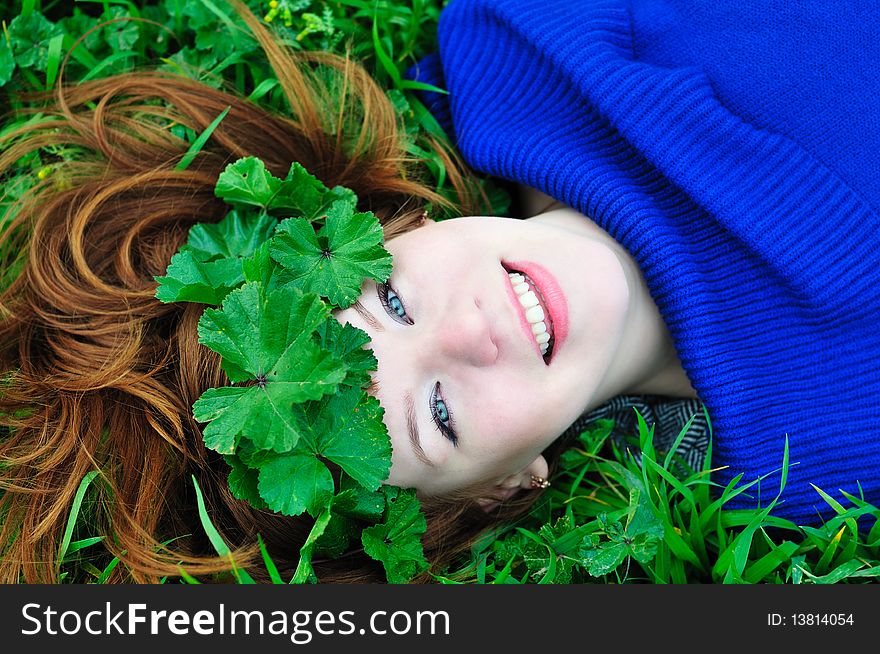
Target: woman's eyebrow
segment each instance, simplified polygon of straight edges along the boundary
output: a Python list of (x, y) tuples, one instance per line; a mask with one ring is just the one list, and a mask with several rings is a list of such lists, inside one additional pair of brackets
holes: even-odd
[(385, 329), (370, 311), (359, 302), (357, 299), (352, 306), (352, 308), (372, 327), (377, 331), (385, 332)]
[(404, 394), (404, 403), (406, 416), (407, 428), (411, 445), (416, 456), (421, 462), (430, 467), (434, 467), (434, 464), (426, 455), (421, 445), (420, 440), (419, 431), (415, 415), (413, 398), (411, 393), (407, 390)]

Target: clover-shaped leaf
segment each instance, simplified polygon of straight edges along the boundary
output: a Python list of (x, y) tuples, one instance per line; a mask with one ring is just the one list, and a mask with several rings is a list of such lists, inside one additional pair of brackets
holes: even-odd
[(372, 213), (352, 213), (350, 205), (343, 202), (335, 202), (328, 212), (324, 226), (316, 234), (309, 221), (301, 219), (289, 219), (282, 221), (270, 247), (271, 256), (290, 273), (295, 282), (303, 291), (319, 293), (328, 298), (330, 302), (343, 308), (350, 306), (359, 295), (365, 276), (380, 282), (386, 280), (390, 274), (392, 263), (391, 255), (382, 247), (383, 236), (380, 224)]
[(232, 382), (249, 381), (253, 385), (209, 388), (193, 405), (196, 420), (211, 423), (204, 428), (203, 437), (208, 447), (224, 454), (233, 454), (238, 435), (244, 435), (259, 448), (285, 452), (293, 448), (299, 437), (292, 411), (293, 404), (319, 398), (334, 391), (345, 376), (345, 369), (340, 361), (314, 343), (311, 334), (328, 316), (329, 310), (315, 295), (304, 295), (294, 288), (282, 288), (264, 295), (260, 282), (250, 282), (226, 296), (221, 310), (207, 309), (200, 320), (198, 328), (200, 341), (222, 356), (222, 366)]

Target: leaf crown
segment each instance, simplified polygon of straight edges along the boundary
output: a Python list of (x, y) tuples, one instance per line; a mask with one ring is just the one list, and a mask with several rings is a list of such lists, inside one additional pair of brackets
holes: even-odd
[[(359, 533), (365, 553), (383, 564), (389, 582), (405, 582), (427, 567), (420, 540), (427, 526), (414, 491), (381, 484), (391, 466), (391, 444), (379, 402), (365, 390), (377, 365), (366, 333), (348, 324), (342, 325), (331, 315), (332, 308), (347, 308), (358, 298), (365, 277), (384, 283), (392, 272), (392, 256), (384, 249), (382, 227), (372, 212), (357, 212), (357, 195), (341, 185), (330, 189), (295, 161), (284, 180), (273, 176), (259, 158), (245, 157), (228, 165), (217, 180), (214, 193), (232, 208), (218, 224), (196, 224), (158, 282), (156, 297), (163, 302), (194, 302), (208, 305), (198, 323), (199, 342), (221, 356), (221, 366), (232, 385), (207, 389), (192, 406), (194, 419), (202, 423), (205, 446), (223, 455), (230, 468), (228, 483), (232, 494), (255, 507), (291, 516), (307, 513), (315, 520), (302, 549), (293, 582), (316, 582), (311, 558), (318, 553), (332, 557), (341, 555)], [(335, 480), (324, 461), (335, 463), (341, 472)]]

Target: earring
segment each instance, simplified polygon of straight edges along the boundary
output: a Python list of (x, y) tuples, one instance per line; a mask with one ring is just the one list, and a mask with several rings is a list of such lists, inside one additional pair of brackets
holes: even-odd
[(551, 485), (549, 480), (539, 476), (532, 474), (531, 476), (530, 474), (531, 486), (532, 489), (546, 489)]

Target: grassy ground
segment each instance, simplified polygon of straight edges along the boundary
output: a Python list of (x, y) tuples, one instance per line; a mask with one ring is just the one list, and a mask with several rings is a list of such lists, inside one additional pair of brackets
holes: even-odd
[[(774, 583), (863, 583), (880, 579), (880, 509), (852, 497), (846, 508), (817, 490), (817, 500), (833, 506), (837, 516), (818, 528), (802, 527), (760, 511), (727, 511), (722, 506), (731, 497), (750, 488), (725, 488), (720, 497), (710, 491), (711, 452), (699, 471), (684, 471), (673, 452), (654, 452), (651, 429), (643, 424), (631, 443), (643, 451), (641, 463), (609, 441), (611, 423), (600, 421), (591, 426), (564, 455), (552, 487), (528, 518), (484, 539), (466, 560), (459, 561), (436, 580), (441, 583), (692, 583), (721, 582)], [(117, 22), (91, 34), (74, 52), (65, 74), (69, 81), (114, 74), (148, 62), (217, 85), (224, 79), (255, 101), (280, 110), (282, 100), (278, 88), (249, 41), (229, 37), (232, 15), (221, 0), (81, 0), (77, 2), (26, 0), (0, 15), (0, 110), (5, 114), (19, 106), (18, 91), (52, 88), (62, 59), (78, 37), (100, 21), (130, 16), (154, 22)], [(274, 25), (291, 47), (342, 52), (350, 35), (354, 54), (386, 89), (413, 133), (423, 131), (442, 139), (443, 133), (413, 94), (414, 86), (401, 75), (415, 60), (436, 49), (436, 27), (443, 0), (400, 2), (357, 0), (279, 0), (275, 2), (248, 1), (249, 6)], [(84, 479), (62, 543), (68, 579), (102, 582), (118, 561), (96, 567), (89, 553), (100, 547), (100, 538), (86, 535), (76, 524), (94, 475)], [(14, 175), (2, 180), (1, 216), (36, 178), (50, 174), (53, 161), (76, 156), (76, 151), (45, 151), (19, 162)], [(506, 212), (511, 198), (489, 180), (486, 184), (499, 214)], [(426, 166), (442, 190), (444, 173), (441, 161), (426, 156)], [(22, 123), (10, 114), (0, 128), (0, 135)], [(0, 272), (0, 282), (16, 272), (9, 267)], [(205, 530), (212, 531), (209, 519), (203, 514)], [(0, 262), (12, 259), (1, 249)]]

